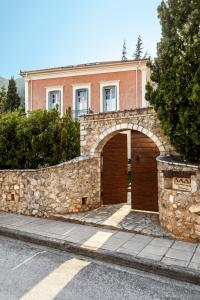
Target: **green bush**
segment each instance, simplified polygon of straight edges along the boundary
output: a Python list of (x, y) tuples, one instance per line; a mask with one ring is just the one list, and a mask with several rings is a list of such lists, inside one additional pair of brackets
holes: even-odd
[(44, 167), (57, 164), (73, 158), (79, 155), (80, 149), (80, 143), (79, 122), (72, 120), (70, 112), (67, 112), (63, 118), (60, 117), (58, 111), (54, 110), (50, 112), (41, 110), (37, 110), (30, 113), (28, 116), (22, 115), (18, 112), (14, 112), (0, 115), (0, 168), (3, 169), (22, 169)]

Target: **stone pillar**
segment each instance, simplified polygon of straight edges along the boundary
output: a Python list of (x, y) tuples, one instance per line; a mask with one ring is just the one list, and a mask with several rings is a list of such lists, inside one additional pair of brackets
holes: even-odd
[(158, 165), (158, 196), (160, 219), (160, 223), (162, 227), (168, 229), (177, 239), (181, 239), (193, 241), (200, 241), (200, 165), (188, 164), (177, 159), (173, 159), (169, 157), (157, 157)]

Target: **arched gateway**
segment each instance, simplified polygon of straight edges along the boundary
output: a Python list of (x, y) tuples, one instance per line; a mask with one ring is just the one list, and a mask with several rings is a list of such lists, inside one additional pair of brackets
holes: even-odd
[[(127, 111), (123, 111), (97, 114), (81, 117), (81, 155), (92, 157), (99, 159), (99, 166), (100, 172), (98, 173), (101, 178), (100, 182), (101, 186), (101, 201), (105, 204), (110, 204), (127, 202), (128, 178), (127, 172), (128, 160), (127, 153), (131, 151), (130, 157), (132, 173), (131, 185), (131, 200), (132, 208), (141, 210), (154, 211), (158, 211), (158, 190), (156, 157), (160, 155), (166, 156), (172, 153), (173, 149), (161, 130), (160, 125), (153, 108), (145, 108)], [(130, 151), (127, 151), (127, 138), (129, 132), (129, 135)]]
[(115, 135), (120, 132), (127, 130), (135, 130), (141, 132), (147, 136), (155, 143), (159, 150), (161, 155), (168, 155), (172, 153), (173, 149), (166, 137), (163, 133), (161, 129), (160, 124), (157, 118), (154, 110), (150, 107), (146, 108), (123, 111), (94, 114), (81, 117), (80, 133), (81, 143), (81, 155), (93, 157), (98, 157), (107, 141), (111, 139)]

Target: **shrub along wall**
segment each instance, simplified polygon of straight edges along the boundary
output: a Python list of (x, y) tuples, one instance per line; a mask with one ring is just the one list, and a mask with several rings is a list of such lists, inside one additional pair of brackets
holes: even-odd
[(50, 111), (38, 110), (30, 113), (28, 116), (22, 115), (18, 112), (14, 112), (0, 115), (0, 204), (0, 210), (28, 215), (43, 216), (73, 212), (85, 211), (100, 206), (100, 172), (98, 159), (91, 159), (83, 157), (79, 157), (80, 147), (80, 129), (79, 122), (72, 120), (70, 111), (66, 112), (65, 116), (61, 118), (57, 110)]
[(72, 120), (71, 115), (68, 111), (62, 119), (57, 110), (50, 111), (50, 112), (42, 110), (37, 110), (30, 113), (28, 116), (22, 115), (18, 112), (9, 113), (0, 115), (0, 169), (29, 169), (54, 165), (68, 160), (78, 156), (80, 151), (80, 143), (79, 122)]

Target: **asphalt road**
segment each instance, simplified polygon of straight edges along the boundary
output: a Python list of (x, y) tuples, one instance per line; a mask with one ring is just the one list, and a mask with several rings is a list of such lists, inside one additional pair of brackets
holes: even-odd
[(52, 299), (67, 300), (86, 300), (90, 299), (94, 300), (103, 299), (101, 300), (144, 299), (179, 299), (183, 300), (192, 299), (200, 299), (200, 286), (189, 284), (150, 274), (89, 259), (77, 256), (48, 248), (3, 237), (0, 237), (0, 300), (12, 300), (16, 299), (27, 300), (48, 300)]

